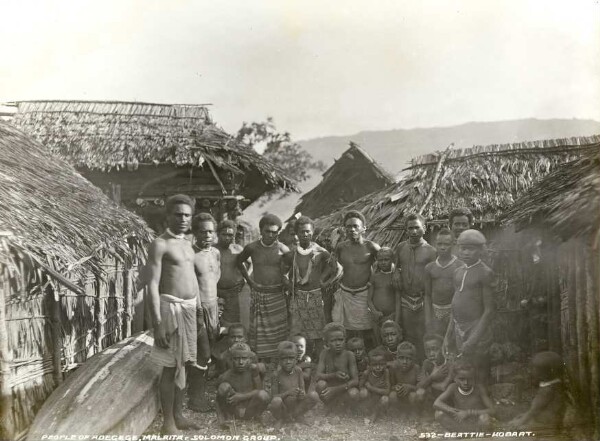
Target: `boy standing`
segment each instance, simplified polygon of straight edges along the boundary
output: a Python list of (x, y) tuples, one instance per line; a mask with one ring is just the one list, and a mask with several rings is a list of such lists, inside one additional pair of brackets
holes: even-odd
[(471, 356), (479, 375), (484, 375), (479, 384), (485, 384), (489, 372), (489, 363), (487, 354), (491, 340), (490, 324), (493, 312), (493, 300), (492, 295), (494, 283), (494, 272), (482, 262), (480, 257), (484, 251), (486, 240), (484, 235), (476, 230), (465, 230), (456, 241), (459, 246), (460, 256), (465, 265), (456, 270), (454, 276), (455, 293), (452, 301), (451, 318), (444, 341), (444, 351), (454, 346), (456, 353)]
[(417, 349), (417, 356), (418, 360), (423, 360), (422, 341), (425, 330), (424, 297), (425, 293), (425, 266), (436, 258), (436, 250), (423, 239), (426, 225), (424, 219), (421, 215), (412, 213), (407, 216), (405, 225), (409, 239), (400, 243), (396, 251), (396, 260), (399, 267), (402, 286), (402, 291), (400, 304), (401, 314), (400, 321), (402, 325), (405, 339), (413, 344)]
[(223, 313), (221, 317), (222, 326), (227, 326), (232, 323), (239, 323), (241, 319), (240, 312), (240, 295), (245, 283), (244, 279), (236, 264), (237, 257), (243, 249), (240, 245), (234, 243), (234, 239), (236, 230), (236, 226), (234, 222), (230, 220), (224, 220), (219, 224), (218, 231), (218, 239), (217, 248), (220, 252), (221, 276), (218, 282), (217, 289), (218, 297), (224, 299)]
[(365, 218), (363, 214), (357, 211), (350, 211), (344, 215), (344, 224), (347, 240), (337, 244), (334, 254), (343, 268), (343, 274), (339, 288), (334, 294), (334, 303), (332, 311), (332, 318), (334, 322), (341, 323), (351, 336), (362, 337), (368, 347), (373, 347), (374, 343), (373, 339), (372, 322), (367, 303), (368, 291), (368, 284), (371, 274), (371, 267), (380, 248), (378, 244), (364, 239), (365, 225)]
[[(261, 219), (259, 223), (262, 238), (247, 245), (238, 256), (237, 261), (238, 268), (251, 288), (250, 322), (249, 343), (256, 351), (258, 357), (266, 360), (277, 355), (277, 344), (288, 337), (289, 332), (287, 306), (284, 291), (282, 271), (282, 256), (289, 252), (289, 248), (277, 240), (282, 223), (278, 217), (272, 214), (266, 214)], [(250, 257), (253, 267), (253, 278), (249, 276), (245, 263)]]
[(454, 293), (454, 273), (458, 267), (462, 266), (465, 264), (452, 253), (453, 240), (451, 230), (444, 228), (437, 233), (436, 242), (437, 257), (435, 261), (428, 263), (425, 267), (425, 277), (424, 281), (425, 293), (425, 314), (426, 328), (432, 332), (444, 335), (447, 329), (449, 322), (451, 310), (451, 304)]
[(393, 282), (393, 274), (395, 270), (393, 262), (393, 251), (388, 247), (382, 247), (377, 253), (376, 269), (370, 277), (367, 303), (370, 311), (373, 317), (373, 329), (377, 345), (381, 344), (380, 328), (382, 323), (390, 319), (399, 324), (400, 317), (399, 292), (397, 285)]
[[(217, 285), (220, 275), (220, 254), (218, 250), (212, 247), (216, 224), (212, 216), (207, 213), (201, 213), (192, 218), (192, 231), (196, 239), (194, 262), (195, 271), (198, 282), (202, 312), (198, 317), (198, 350), (201, 365), (207, 365), (211, 358), (211, 346), (213, 349), (219, 333), (219, 324), (217, 294)], [(204, 411), (209, 411), (205, 388), (208, 370), (204, 372), (191, 371), (190, 376), (189, 407), (195, 410)]]

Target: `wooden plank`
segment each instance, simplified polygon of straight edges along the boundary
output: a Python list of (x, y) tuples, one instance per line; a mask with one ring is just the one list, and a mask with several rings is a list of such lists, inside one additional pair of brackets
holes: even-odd
[(63, 346), (62, 338), (61, 317), (60, 298), (53, 288), (49, 286), (47, 293), (51, 307), (51, 336), (52, 346), (53, 368), (53, 378), (55, 382), (55, 386), (61, 384), (63, 380), (61, 356), (61, 350)]

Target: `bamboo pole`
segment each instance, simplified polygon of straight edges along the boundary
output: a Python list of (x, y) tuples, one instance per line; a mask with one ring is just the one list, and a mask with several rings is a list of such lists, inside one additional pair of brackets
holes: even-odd
[(579, 385), (585, 396), (587, 402), (589, 398), (589, 379), (587, 374), (589, 369), (588, 358), (587, 324), (586, 321), (586, 299), (587, 285), (585, 255), (585, 246), (580, 240), (575, 239), (576, 258), (574, 262), (577, 274), (576, 297), (576, 331), (577, 335), (578, 375)]
[(54, 291), (54, 288), (49, 287), (48, 292), (51, 302), (51, 331), (53, 362), (53, 377), (56, 387), (63, 382), (61, 354), (62, 346), (61, 323), (61, 313), (59, 293)]
[(13, 410), (12, 389), (9, 385), (9, 380), (11, 375), (10, 366), (10, 362), (12, 358), (9, 348), (8, 337), (8, 329), (6, 319), (6, 304), (7, 292), (10, 287), (8, 280), (6, 269), (4, 266), (0, 266), (1, 271), (0, 276), (0, 395), (0, 439), (10, 439), (15, 429), (15, 423), (13, 415)]
[(133, 285), (131, 278), (132, 276), (132, 269), (124, 269), (123, 274), (124, 306), (123, 304), (124, 311), (124, 315), (123, 338), (128, 338), (131, 334), (132, 328), (133, 306), (132, 284)]
[[(599, 379), (600, 359), (599, 320), (599, 304), (600, 276), (599, 267), (600, 261), (598, 251), (588, 246), (586, 252), (587, 301), (586, 308), (588, 328), (588, 349), (590, 357), (589, 374), (590, 405), (591, 409), (600, 409), (600, 383)], [(592, 414), (595, 431), (594, 439), (600, 439), (600, 417), (597, 412), (593, 412)]]
[(95, 300), (95, 313), (96, 335), (96, 349), (95, 353), (99, 353), (102, 349), (102, 345), (104, 326), (103, 322), (104, 318), (104, 300), (100, 297), (102, 297), (102, 293), (103, 283), (100, 279), (96, 278), (96, 292), (97, 296)]

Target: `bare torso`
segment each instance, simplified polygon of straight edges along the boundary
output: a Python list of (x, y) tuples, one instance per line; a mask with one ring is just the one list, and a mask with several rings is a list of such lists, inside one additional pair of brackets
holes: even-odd
[[(324, 357), (325, 363), (324, 374), (330, 374), (338, 372), (343, 372), (349, 375), (351, 371), (350, 367), (350, 363), (355, 361), (350, 351), (345, 350), (338, 354), (333, 351), (329, 349), (324, 349), (322, 353), (321, 352), (321, 357)], [(345, 381), (337, 378), (329, 381), (336, 383), (342, 383)]]
[(270, 246), (265, 246), (259, 241), (255, 241), (247, 246), (242, 254), (248, 254), (252, 262), (253, 268), (253, 279), (255, 283), (264, 286), (273, 286), (282, 284), (281, 264), (283, 255), (289, 251), (288, 247), (277, 241)]
[(164, 234), (156, 239), (157, 245), (160, 243), (160, 249), (163, 250), (162, 256), (159, 289), (159, 294), (169, 294), (184, 299), (188, 299), (196, 297), (199, 289), (194, 270), (194, 251), (192, 247), (191, 242), (185, 239), (176, 239)]
[(347, 287), (354, 289), (364, 287), (369, 281), (371, 274), (371, 266), (375, 260), (376, 254), (379, 249), (378, 245), (370, 241), (365, 240), (361, 243), (349, 241), (345, 241), (338, 245), (336, 252), (338, 259), (344, 270), (341, 283)]
[(201, 301), (204, 302), (214, 302), (217, 298), (217, 286), (220, 276), (220, 271), (219, 252), (216, 248), (212, 247), (208, 249), (196, 249), (194, 260), (194, 265), (197, 278)]
[(370, 282), (373, 287), (373, 303), (376, 309), (381, 312), (386, 316), (395, 313), (396, 305), (396, 299), (394, 287), (392, 281), (393, 273), (388, 274), (380, 272), (374, 272), (371, 277)]
[(429, 274), (431, 281), (431, 294), (432, 302), (437, 305), (447, 305), (451, 303), (455, 291), (454, 284), (454, 274), (457, 268), (464, 265), (464, 263), (458, 259), (447, 266), (441, 267), (436, 261), (428, 263), (425, 268), (425, 271)]
[(246, 393), (254, 390), (254, 384), (252, 371), (248, 368), (242, 372), (238, 372), (233, 369), (228, 370), (222, 375), (221, 380), (230, 384), (236, 393)]
[(459, 323), (469, 323), (480, 319), (484, 312), (483, 295), (483, 288), (484, 284), (491, 284), (492, 278), (491, 270), (481, 263), (468, 269), (464, 266), (459, 268), (455, 271), (454, 280), (455, 293), (452, 300), (452, 312), (454, 320)]
[(236, 264), (237, 255), (239, 255), (243, 248), (237, 244), (232, 244), (227, 248), (223, 249), (219, 248), (221, 255), (221, 276), (218, 283), (218, 287), (222, 289), (228, 289), (240, 284), (244, 280), (242, 275)]
[(424, 284), (425, 266), (436, 258), (436, 249), (429, 245), (426, 241), (422, 240), (419, 246), (416, 246), (413, 252), (410, 242), (406, 241), (399, 244), (396, 253), (396, 260), (401, 270), (403, 295), (410, 297), (419, 297), (424, 295)]
[(291, 373), (287, 373), (281, 369), (278, 369), (276, 378), (275, 379), (278, 383), (278, 390), (279, 394), (295, 389), (299, 387), (304, 388), (304, 382), (302, 370), (299, 366), (295, 366)]
[(468, 395), (464, 395), (460, 393), (456, 384), (449, 386), (453, 388), (451, 398), (452, 403), (446, 403), (457, 409), (462, 410), (481, 410), (486, 408), (481, 396), (481, 391), (479, 386), (475, 384), (473, 391)]
[[(286, 256), (286, 260), (292, 260), (287, 264), (291, 267), (291, 271), (294, 271), (294, 264), (296, 265), (297, 271), (295, 282), (297, 288), (308, 291), (320, 288), (323, 275), (326, 269), (327, 260), (329, 259), (329, 253), (323, 248), (316, 244), (312, 244), (312, 248), (313, 252), (305, 255), (299, 252), (297, 248)], [(310, 274), (306, 283), (300, 283), (305, 277), (309, 269), (310, 264)]]
[(417, 364), (413, 364), (408, 370), (403, 370), (395, 364), (393, 364), (390, 370), (391, 375), (392, 379), (392, 384), (403, 384), (416, 385), (418, 381), (419, 373), (419, 367)]

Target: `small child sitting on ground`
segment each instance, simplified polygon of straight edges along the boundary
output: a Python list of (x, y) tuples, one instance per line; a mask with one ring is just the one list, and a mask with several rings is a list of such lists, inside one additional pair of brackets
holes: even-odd
[(413, 414), (418, 414), (424, 397), (424, 393), (417, 394), (417, 385), (420, 379), (420, 370), (419, 365), (415, 362), (416, 350), (412, 343), (406, 341), (399, 344), (397, 350), (397, 359), (392, 365), (390, 369), (390, 374), (392, 389), (390, 396), (390, 403), (405, 409), (409, 408)]
[[(233, 360), (231, 352), (231, 346), (236, 343), (242, 342), (243, 343), (247, 343), (247, 333), (245, 327), (240, 323), (235, 323), (230, 325), (226, 339), (229, 346), (219, 357), (217, 365), (220, 373), (232, 368), (233, 366)], [(250, 359), (250, 367), (253, 371), (257, 371), (261, 377), (263, 381), (266, 373), (266, 366), (262, 363), (258, 361), (258, 358), (255, 353)]]
[(451, 431), (487, 430), (491, 429), (492, 424), (493, 404), (484, 387), (475, 382), (476, 373), (474, 365), (462, 357), (454, 363), (454, 383), (450, 384), (447, 388), (434, 402), (435, 418), (442, 426)]
[(527, 412), (511, 421), (509, 425), (516, 428), (548, 432), (548, 434), (555, 434), (561, 431), (566, 407), (566, 393), (561, 379), (563, 367), (562, 361), (559, 355), (554, 352), (547, 351), (538, 353), (533, 356), (531, 363), (534, 378), (539, 382), (539, 387)]
[(306, 344), (307, 346), (306, 338), (300, 335), (297, 335), (291, 338), (291, 340), (297, 347), (297, 363), (298, 367), (302, 370), (304, 380), (305, 390), (308, 390), (309, 386), (310, 386), (313, 367), (312, 359), (306, 354)]
[(358, 385), (358, 375), (355, 358), (353, 353), (345, 349), (345, 340), (346, 336), (345, 329), (340, 323), (333, 322), (327, 324), (324, 328), (323, 332), (325, 342), (327, 346), (321, 353), (319, 359), (316, 376), (316, 390), (321, 400), (327, 405), (333, 405), (335, 402), (340, 403), (339, 398), (349, 398), (352, 402), (356, 402), (359, 396)]
[(369, 351), (369, 366), (367, 370), (360, 380), (359, 385), (360, 390), (359, 395), (366, 409), (374, 409), (370, 421), (375, 422), (381, 415), (387, 411), (389, 403), (390, 385), (390, 376), (386, 361), (385, 353), (379, 348)]
[(318, 394), (313, 391), (307, 394), (305, 388), (302, 370), (297, 364), (297, 347), (295, 343), (289, 341), (285, 341), (278, 344), (279, 366), (273, 377), (271, 388), (273, 398), (269, 407), (269, 409), (276, 420), (278, 420), (277, 427), (283, 422), (294, 420), (298, 422), (305, 423), (303, 416), (306, 412), (316, 405), (319, 400)]
[(232, 345), (229, 350), (233, 361), (233, 366), (220, 376), (217, 383), (217, 416), (220, 424), (225, 425), (230, 418), (245, 419), (258, 419), (271, 401), (269, 395), (263, 388), (263, 381), (257, 370), (251, 370), (251, 360), (255, 355), (246, 343), (239, 342)]

